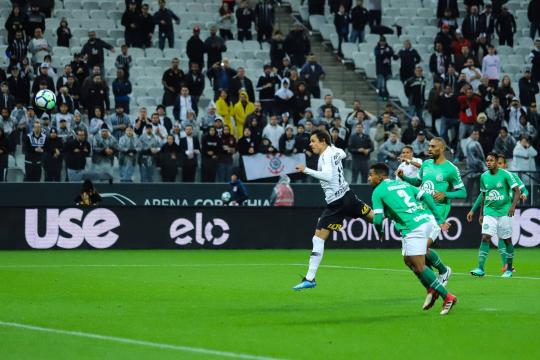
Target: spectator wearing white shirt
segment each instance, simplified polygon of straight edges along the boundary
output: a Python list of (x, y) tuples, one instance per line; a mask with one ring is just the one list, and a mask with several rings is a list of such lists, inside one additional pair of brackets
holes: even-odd
[(159, 114), (157, 113), (153, 113), (151, 117), (152, 133), (157, 137), (160, 142), (161, 145), (165, 144), (167, 140), (168, 133), (166, 129), (160, 122)]
[(474, 61), (472, 58), (468, 58), (465, 64), (465, 66), (462, 70), (461, 73), (465, 75), (466, 79), (466, 80), (472, 87), (474, 92), (478, 92), (478, 87), (480, 84), (480, 80), (482, 76), (481, 72), (474, 66)]
[(47, 40), (43, 37), (43, 33), (41, 28), (36, 28), (34, 31), (34, 38), (32, 38), (28, 44), (28, 50), (32, 55), (31, 61), (35, 68), (39, 64), (44, 62), (45, 55), (49, 55), (51, 48)]
[[(535, 158), (537, 155), (537, 150), (534, 149), (534, 147), (530, 146), (529, 139), (527, 135), (522, 135), (513, 152), (513, 163), (512, 161), (513, 170), (518, 171), (528, 171), (532, 172), (536, 171), (536, 167)], [(530, 184), (530, 177), (526, 176), (520, 176), (525, 184)]]
[(173, 109), (173, 114), (175, 121), (181, 121), (186, 120), (188, 112), (192, 112), (197, 113), (198, 111), (197, 104), (194, 98), (189, 94), (189, 90), (187, 86), (182, 86), (180, 91), (180, 95), (176, 98)]
[(507, 124), (503, 124), (507, 127), (510, 134), (514, 134), (519, 131), (520, 127), (519, 119), (520, 119), (522, 115), (526, 116), (526, 109), (523, 107), (521, 105), (518, 97), (513, 97), (509, 108), (507, 111), (506, 120)]
[(491, 44), (487, 46), (488, 50), (488, 55), (484, 56), (482, 63), (482, 75), (488, 78), (489, 82), (489, 85), (496, 89), (498, 88), (499, 79), (501, 74), (501, 62), (499, 57), (496, 53), (496, 48)]
[(279, 148), (279, 140), (284, 133), (284, 128), (278, 124), (278, 120), (276, 115), (272, 115), (270, 118), (270, 122), (264, 127), (262, 135), (263, 138), (268, 138), (270, 141), (273, 148)]
[[(396, 174), (401, 170), (403, 171), (403, 175), (407, 177), (413, 178), (417, 177), (422, 164), (422, 159), (417, 158), (413, 157), (413, 149), (411, 145), (406, 145), (402, 150), (401, 154), (399, 158), (400, 162), (401, 162), (397, 169)], [(396, 175), (397, 179), (402, 180), (402, 178)]]

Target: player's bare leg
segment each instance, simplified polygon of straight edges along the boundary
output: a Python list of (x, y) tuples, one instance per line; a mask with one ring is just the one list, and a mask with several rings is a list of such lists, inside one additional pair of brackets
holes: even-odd
[(427, 285), (432, 289), (438, 293), (444, 300), (441, 315), (446, 315), (457, 302), (457, 298), (446, 290), (444, 286), (442, 285), (433, 271), (425, 265), (425, 255), (416, 255), (414, 256), (405, 256), (405, 262), (418, 278), (425, 287)]
[(292, 289), (297, 290), (312, 288), (316, 287), (315, 276), (318, 268), (322, 260), (324, 252), (324, 248), (325, 242), (328, 238), (330, 234), (330, 230), (324, 229), (317, 229), (312, 239), (313, 246), (312, 251), (310, 256), (308, 272), (300, 284), (297, 285)]

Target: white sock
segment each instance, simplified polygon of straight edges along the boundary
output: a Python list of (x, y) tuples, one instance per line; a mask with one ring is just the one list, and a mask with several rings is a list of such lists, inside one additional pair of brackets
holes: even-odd
[(314, 279), (318, 268), (321, 262), (323, 256), (324, 250), (324, 245), (325, 241), (315, 235), (312, 239), (313, 245), (313, 249), (310, 257), (309, 264), (309, 268), (307, 274), (305, 278), (310, 281)]

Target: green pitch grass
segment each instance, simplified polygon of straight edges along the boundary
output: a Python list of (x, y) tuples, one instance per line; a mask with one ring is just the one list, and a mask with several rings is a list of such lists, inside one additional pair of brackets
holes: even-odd
[(425, 293), (419, 283), (402, 263), (399, 250), (327, 251), (317, 277), (317, 289), (295, 292), (291, 290), (305, 272), (309, 251), (68, 251), (0, 252), (0, 359), (209, 359), (232, 358), (257, 359), (269, 358), (288, 359), (539, 359), (538, 334), (540, 322), (540, 251), (517, 248), (516, 253), (517, 271), (513, 279), (501, 279), (499, 254), (492, 248), (487, 263), (487, 273), (494, 277), (474, 278), (467, 274), (476, 264), (477, 250), (440, 250), (440, 255), (456, 274), (451, 278), (448, 288), (460, 298), (458, 304), (447, 317), (439, 316), (441, 301), (430, 311), (421, 311)]

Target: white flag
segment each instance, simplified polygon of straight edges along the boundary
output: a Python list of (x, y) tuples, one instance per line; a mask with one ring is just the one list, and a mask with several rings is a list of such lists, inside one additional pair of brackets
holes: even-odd
[(245, 168), (247, 180), (252, 180), (271, 177), (279, 176), (283, 174), (290, 174), (296, 172), (295, 166), (299, 164), (305, 164), (306, 161), (304, 153), (287, 156), (282, 154), (271, 155), (273, 154), (258, 154), (249, 156), (243, 155), (243, 160)]

